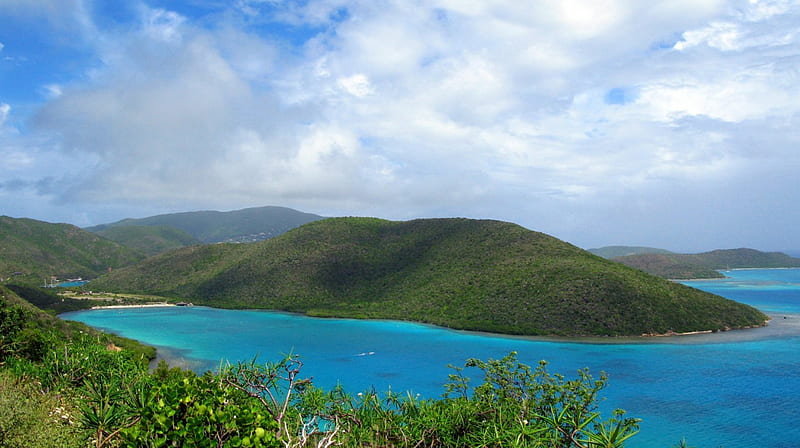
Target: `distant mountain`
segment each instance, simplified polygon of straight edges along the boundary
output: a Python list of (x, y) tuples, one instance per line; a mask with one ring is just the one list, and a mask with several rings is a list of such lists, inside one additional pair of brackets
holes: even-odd
[(304, 225), (272, 239), (249, 245), (216, 244), (179, 249), (150, 258), (134, 266), (112, 272), (93, 283), (96, 289), (158, 294), (214, 306), (285, 310), (319, 316), (412, 320), (461, 329), (532, 335), (629, 335), (737, 328), (762, 324), (767, 317), (751, 307), (669, 281), (599, 257), (547, 235), (504, 222), (462, 219), (431, 219), (397, 222), (368, 218), (332, 218)]
[(696, 260), (715, 269), (740, 268), (771, 268), (794, 267), (800, 267), (800, 259), (791, 257), (781, 252), (762, 252), (757, 250), (745, 248), (736, 249), (716, 250), (688, 256), (688, 258)]
[(160, 215), (138, 219), (126, 219), (113, 223), (86, 228), (91, 232), (102, 232), (114, 227), (133, 226), (166, 226), (181, 230), (202, 243), (235, 242), (254, 242), (274, 237), (296, 227), (323, 218), (318, 215), (303, 212), (283, 207), (268, 206), (226, 212), (208, 211), (186, 212)]
[(643, 271), (656, 276), (667, 279), (701, 279), (724, 278), (725, 276), (716, 269), (702, 264), (699, 260), (695, 260), (692, 256), (687, 256), (679, 254), (638, 254), (613, 258), (612, 260)]
[(45, 277), (55, 276), (61, 279), (78, 277), (89, 278), (95, 277), (111, 268), (117, 268), (142, 260), (143, 256), (124, 246), (69, 224), (54, 224), (30, 219), (1, 216), (0, 221), (0, 278), (13, 277), (15, 281), (32, 284), (42, 284)]
[(173, 249), (198, 244), (202, 244), (201, 241), (184, 231), (170, 226), (158, 225), (149, 226), (145, 225), (120, 225), (105, 228), (94, 232), (99, 235), (135, 250), (147, 256), (155, 255)]
[(609, 259), (631, 255), (648, 254), (672, 254), (668, 250), (649, 247), (631, 246), (604, 246), (606, 247), (588, 249), (588, 251), (596, 255)]
[(613, 260), (663, 278), (680, 279), (718, 278), (725, 277), (718, 270), (741, 268), (767, 268), (800, 267), (800, 259), (792, 257), (780, 252), (763, 252), (752, 249), (742, 248), (738, 249), (717, 250), (696, 254), (668, 254), (664, 255), (650, 254), (632, 255), (614, 258)]

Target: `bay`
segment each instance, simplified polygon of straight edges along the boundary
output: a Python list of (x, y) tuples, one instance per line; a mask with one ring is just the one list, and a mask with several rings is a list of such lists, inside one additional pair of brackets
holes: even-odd
[[(602, 370), (610, 376), (601, 407), (606, 418), (614, 408), (626, 409), (628, 415), (642, 419), (641, 432), (626, 445), (633, 448), (670, 447), (685, 437), (691, 446), (741, 448), (754, 446), (780, 448), (800, 445), (800, 332), (800, 269), (740, 270), (725, 272), (727, 279), (683, 282), (757, 307), (774, 317), (768, 327), (749, 330), (666, 338), (604, 338), (575, 340), (508, 337), (451, 330), (408, 322), (319, 319), (277, 312), (224, 310), (201, 307), (179, 307), (108, 309), (66, 313), (64, 317), (154, 345), (168, 362), (201, 372), (218, 368), (220, 363), (254, 359), (266, 362), (289, 352), (300, 355), (305, 364), (302, 371), (322, 387), (332, 387), (340, 383), (352, 393), (372, 388), (379, 390), (410, 391), (428, 397), (439, 397), (449, 372), (447, 364), (462, 365), (467, 358), (499, 358), (514, 350), (522, 361), (532, 365), (547, 359), (550, 370), (572, 377), (579, 368), (588, 367), (596, 377)], [(477, 381), (478, 372), (467, 372)]]

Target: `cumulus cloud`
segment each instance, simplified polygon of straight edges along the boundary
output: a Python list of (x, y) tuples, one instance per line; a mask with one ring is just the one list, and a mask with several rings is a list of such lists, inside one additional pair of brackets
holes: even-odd
[[(275, 203), (330, 214), (372, 214), (392, 218), (439, 215), (470, 215), (511, 220), (576, 241), (597, 241), (638, 219), (643, 221), (642, 240), (656, 229), (675, 241), (686, 231), (685, 216), (695, 223), (719, 213), (720, 201), (711, 199), (727, 189), (765, 191), (746, 172), (756, 170), (784, 179), (795, 166), (800, 85), (797, 2), (696, 0), (645, 2), (630, 0), (520, 2), (502, 0), (479, 2), (443, 0), (413, 2), (238, 0), (231, 10), (200, 23), (180, 12), (141, 6), (137, 24), (111, 34), (86, 26), (99, 35), (94, 50), (102, 64), (91, 67), (80, 81), (55, 84), (33, 123), (52, 138), (50, 150), (90, 161), (93, 174), (62, 189), (62, 200), (156, 202), (224, 208)], [(258, 30), (273, 25), (292, 27), (303, 36), (301, 45)], [(77, 0), (72, 8), (85, 10)]]

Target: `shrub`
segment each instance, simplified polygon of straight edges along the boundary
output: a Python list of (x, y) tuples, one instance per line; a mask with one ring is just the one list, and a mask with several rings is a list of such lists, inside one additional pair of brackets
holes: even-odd
[(79, 413), (63, 395), (42, 393), (35, 384), (20, 380), (8, 372), (0, 371), (0, 446), (11, 448), (26, 448), (81, 447), (84, 439), (81, 429), (76, 420)]

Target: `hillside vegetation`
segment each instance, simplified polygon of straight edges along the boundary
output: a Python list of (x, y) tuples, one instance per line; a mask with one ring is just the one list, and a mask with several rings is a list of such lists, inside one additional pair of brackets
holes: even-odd
[(93, 288), (164, 295), (219, 307), (263, 308), (299, 312), (315, 316), (400, 319), (431, 323), (453, 328), (528, 335), (633, 335), (737, 328), (763, 324), (767, 316), (750, 307), (653, 276), (594, 255), (549, 236), (506, 222), (462, 219), (436, 219), (395, 222), (369, 218), (333, 218), (308, 224), (273, 239), (250, 245), (217, 245), (192, 247), (153, 257), (135, 266), (117, 270), (93, 282)]
[(719, 278), (725, 277), (719, 270), (743, 268), (769, 268), (800, 267), (800, 260), (779, 252), (763, 252), (752, 249), (741, 248), (741, 249), (718, 250), (696, 254), (644, 254), (632, 255), (614, 258), (614, 260), (663, 278), (680, 279)]
[[(0, 285), (0, 351), (0, 366), (4, 357), (13, 356), (22, 356), (32, 359), (41, 359), (52, 344), (69, 342), (79, 337), (89, 337), (102, 344), (113, 344), (126, 349), (138, 359), (148, 361), (154, 358), (156, 353), (155, 348), (143, 345), (137, 341), (111, 334), (103, 333), (80, 322), (68, 321), (63, 320), (24, 299), (10, 288)], [(14, 287), (23, 289), (30, 295), (36, 288)], [(39, 291), (40, 296), (49, 294), (45, 291)]]
[[(291, 229), (312, 221), (323, 219), (320, 216), (283, 207), (267, 206), (225, 212), (211, 211), (186, 212), (160, 215), (137, 219), (126, 219), (113, 223), (86, 228), (93, 232), (107, 232), (112, 228), (136, 226), (165, 226), (181, 230), (203, 243), (231, 242), (250, 242), (264, 240), (281, 234)], [(122, 232), (128, 229), (116, 230)]]
[(662, 278), (669, 279), (701, 279), (724, 278), (724, 275), (714, 268), (701, 264), (696, 260), (684, 257), (678, 254), (638, 254), (613, 258), (613, 260)]
[(18, 282), (42, 284), (45, 277), (56, 276), (60, 278), (79, 277), (94, 277), (112, 268), (116, 268), (137, 262), (144, 257), (130, 249), (92, 233), (68, 224), (53, 224), (30, 219), (1, 216), (0, 221), (0, 278), (12, 278)]
[(200, 244), (200, 240), (182, 230), (168, 226), (155, 226), (127, 225), (125, 226), (112, 226), (95, 232), (96, 234), (130, 248), (146, 256), (151, 256), (177, 248)]
[(596, 255), (609, 259), (631, 255), (650, 254), (670, 254), (674, 252), (663, 249), (639, 246), (604, 246), (606, 247), (588, 249), (588, 251)]

